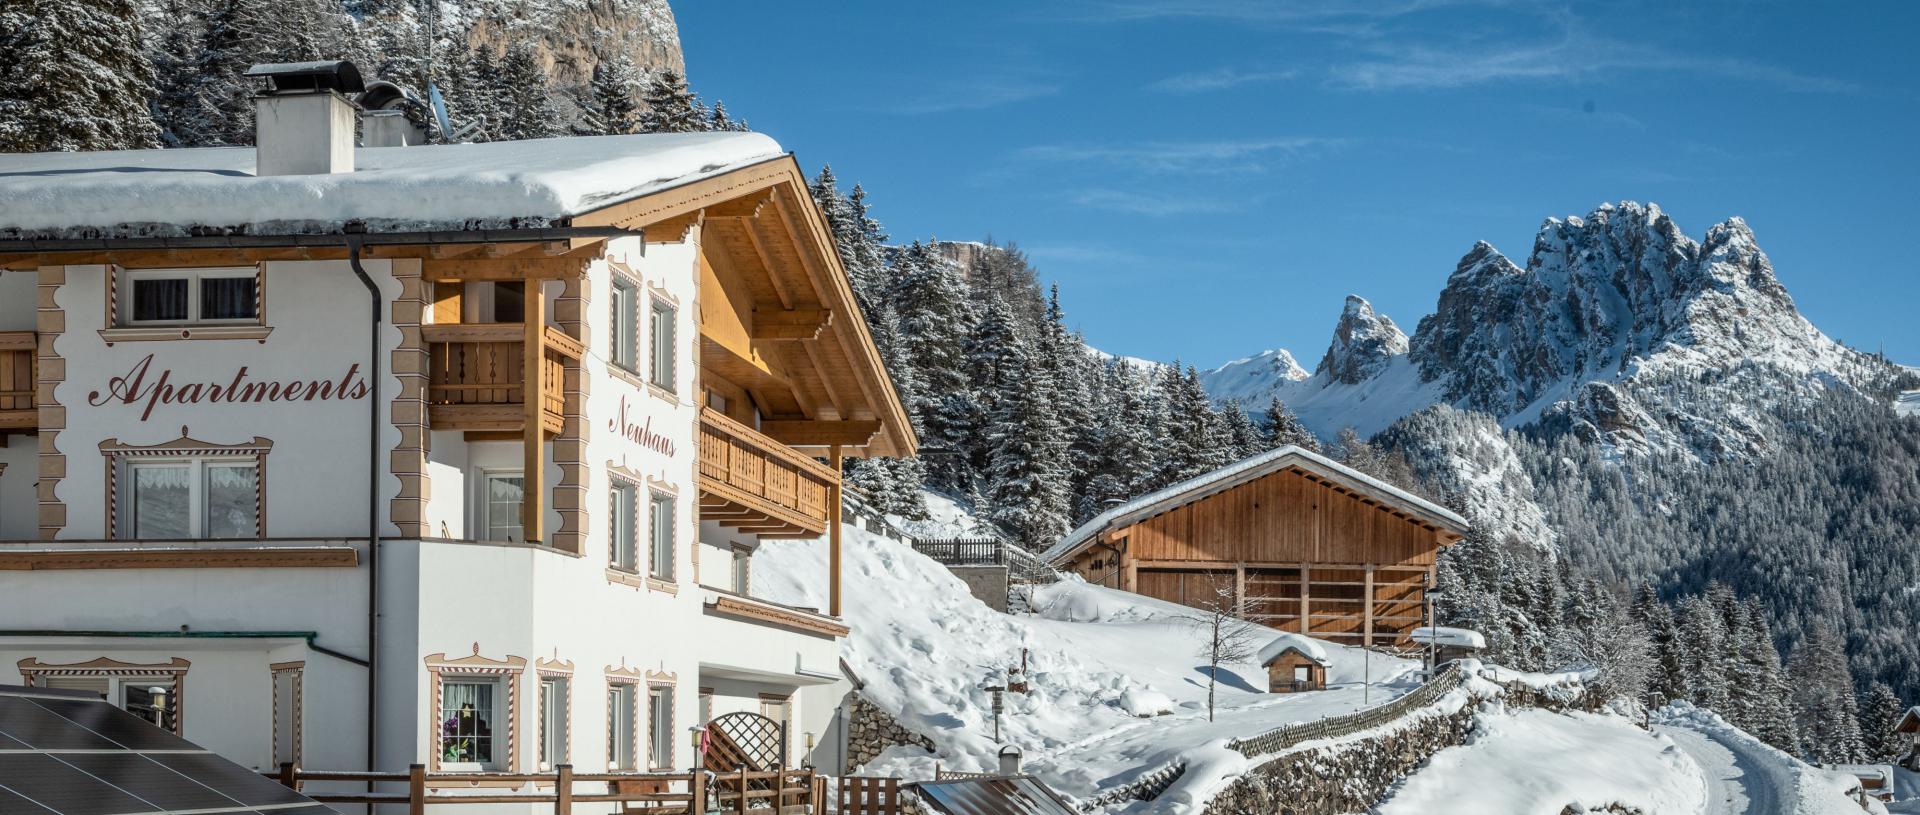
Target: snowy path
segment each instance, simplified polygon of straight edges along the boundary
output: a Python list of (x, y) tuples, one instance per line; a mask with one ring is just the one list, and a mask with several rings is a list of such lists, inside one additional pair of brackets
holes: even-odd
[(1669, 724), (1655, 725), (1655, 731), (1667, 736), (1699, 764), (1706, 774), (1708, 786), (1708, 811), (1710, 815), (1770, 815), (1795, 811), (1798, 798), (1796, 776), (1776, 759), (1736, 739), (1729, 739), (1716, 732)]

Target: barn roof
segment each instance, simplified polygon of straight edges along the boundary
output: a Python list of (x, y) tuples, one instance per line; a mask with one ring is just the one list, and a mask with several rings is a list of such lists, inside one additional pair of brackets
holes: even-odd
[(1147, 494), (1108, 510), (1074, 530), (1042, 554), (1044, 560), (1057, 565), (1095, 543), (1102, 532), (1157, 515), (1279, 471), (1291, 468), (1306, 471), (1366, 494), (1431, 525), (1464, 535), (1469, 522), (1446, 508), (1320, 454), (1290, 444)]

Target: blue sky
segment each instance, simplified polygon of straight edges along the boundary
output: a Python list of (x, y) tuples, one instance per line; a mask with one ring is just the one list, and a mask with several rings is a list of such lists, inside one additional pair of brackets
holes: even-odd
[(1920, 263), (1912, 197), (1920, 186), (1920, 92), (1919, 3), (1633, 2), (1532, 3), (1515, 0), (1090, 0), (938, 2), (684, 0), (674, 3), (694, 87), (793, 149), (810, 172), (829, 162), (844, 182), (863, 182), (893, 237), (1016, 241), (1061, 288), (1071, 322), (1104, 351), (1210, 366), (1269, 347), (1288, 347), (1310, 368), (1324, 351), (1345, 294), (1360, 293), (1411, 332), (1472, 242), (1485, 238), (1521, 264), (1544, 217), (1584, 214), (1603, 201), (1656, 201), (1695, 239), (1727, 216), (1746, 217), (1804, 312), (1831, 336), (1920, 365)]

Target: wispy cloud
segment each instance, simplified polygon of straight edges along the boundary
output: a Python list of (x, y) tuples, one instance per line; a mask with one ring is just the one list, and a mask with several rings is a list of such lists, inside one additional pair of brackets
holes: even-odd
[(1059, 84), (1042, 80), (1019, 77), (980, 77), (966, 80), (944, 83), (924, 89), (921, 94), (889, 108), (891, 112), (908, 115), (921, 115), (986, 109), (1053, 95), (1063, 90)]
[(1455, 88), (1510, 81), (1575, 79), (1625, 73), (1674, 73), (1754, 82), (1793, 92), (1838, 93), (1859, 91), (1858, 86), (1840, 80), (1804, 74), (1776, 65), (1734, 58), (1668, 50), (1652, 45), (1587, 34), (1569, 17), (1560, 18), (1558, 35), (1544, 41), (1538, 37), (1527, 37), (1512, 43), (1477, 41), (1449, 47), (1427, 46), (1409, 36), (1393, 36), (1369, 44), (1373, 58), (1334, 64), (1328, 68), (1328, 81), (1332, 86), (1366, 90)]
[(1237, 208), (1226, 200), (1152, 194), (1111, 189), (1096, 188), (1075, 192), (1068, 198), (1075, 206), (1129, 214), (1159, 217), (1227, 212)]
[(1286, 81), (1300, 75), (1297, 70), (1267, 71), (1243, 71), (1229, 67), (1209, 71), (1181, 73), (1145, 85), (1146, 90), (1171, 93), (1196, 93), (1222, 90), (1245, 85)]
[(1437, 8), (1466, 5), (1512, 5), (1516, 0), (1297, 0), (1288, 3), (1274, 0), (1083, 0), (1075, 6), (1085, 20), (1130, 21), (1172, 18), (1201, 18), (1275, 24), (1305, 24), (1339, 20), (1388, 19)]
[(1200, 173), (1259, 172), (1344, 144), (1344, 140), (1315, 137), (1290, 137), (1243, 140), (1169, 141), (1145, 142), (1127, 145), (1040, 145), (1022, 149), (1018, 154), (1020, 158), (1045, 162), (1091, 162), (1108, 164), (1152, 173)]

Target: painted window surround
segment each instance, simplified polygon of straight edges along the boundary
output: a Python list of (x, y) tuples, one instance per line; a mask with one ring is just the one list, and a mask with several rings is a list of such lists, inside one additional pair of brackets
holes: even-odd
[[(132, 278), (189, 274), (230, 276), (246, 267), (178, 267), (130, 269), (111, 265), (103, 267), (106, 280), (106, 309), (104, 327), (97, 332), (109, 345), (120, 342), (187, 340), (252, 340), (264, 342), (274, 329), (267, 323), (266, 277), (267, 261), (252, 265), (255, 281), (255, 318), (244, 320), (135, 324), (126, 316), (132, 308)], [(188, 296), (191, 301), (198, 292), (193, 288)]]

